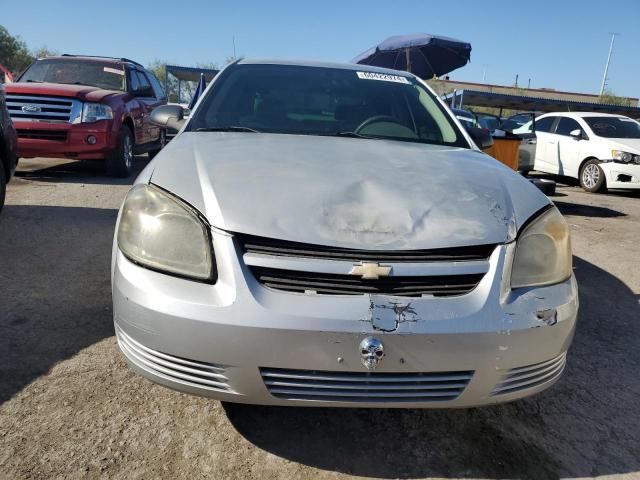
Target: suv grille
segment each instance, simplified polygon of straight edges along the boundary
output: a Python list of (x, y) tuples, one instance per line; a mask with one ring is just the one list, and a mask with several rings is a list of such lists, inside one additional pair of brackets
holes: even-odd
[(12, 120), (17, 121), (45, 121), (70, 122), (79, 114), (82, 105), (79, 101), (72, 98), (62, 97), (52, 97), (11, 93), (6, 93), (7, 107)]
[(448, 401), (456, 399), (465, 389), (473, 375), (473, 371), (435, 372), (425, 373), (382, 373), (360, 372), (339, 372), (266, 368), (259, 369), (264, 382), (271, 395), (280, 398), (295, 400), (331, 401), (346, 402), (417, 402)]

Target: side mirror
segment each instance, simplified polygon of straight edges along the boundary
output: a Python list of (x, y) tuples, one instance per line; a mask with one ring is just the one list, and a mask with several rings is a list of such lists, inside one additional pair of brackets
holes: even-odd
[(493, 139), (489, 131), (485, 129), (474, 127), (467, 127), (467, 131), (476, 145), (483, 150), (492, 146), (493, 144)]
[(140, 86), (131, 92), (134, 97), (153, 97), (154, 95), (153, 90), (151, 86)]
[(572, 131), (568, 134), (575, 140), (581, 140), (582, 138), (582, 130), (578, 129), (576, 129)]
[(172, 130), (179, 131), (183, 126), (185, 122), (184, 115), (184, 109), (179, 105), (170, 105), (166, 104), (158, 107), (153, 110), (149, 118), (151, 122), (155, 125)]

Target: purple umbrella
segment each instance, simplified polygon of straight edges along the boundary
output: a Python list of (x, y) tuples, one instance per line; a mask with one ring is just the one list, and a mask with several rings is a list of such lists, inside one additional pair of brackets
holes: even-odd
[(381, 43), (351, 60), (352, 63), (375, 66), (411, 72), (422, 78), (430, 78), (443, 75), (467, 64), (470, 60), (471, 47), (469, 43), (450, 38), (420, 33), (389, 37)]

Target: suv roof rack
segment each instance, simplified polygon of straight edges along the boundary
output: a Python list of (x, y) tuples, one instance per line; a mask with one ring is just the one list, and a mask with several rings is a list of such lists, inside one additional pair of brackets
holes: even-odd
[(92, 58), (101, 59), (99, 58), (106, 59), (115, 60), (129, 63), (134, 64), (143, 68), (145, 67), (141, 64), (137, 62), (127, 58), (121, 57), (97, 56), (93, 55), (85, 55), (69, 54), (65, 53), (60, 56), (67, 57), (81, 57)]

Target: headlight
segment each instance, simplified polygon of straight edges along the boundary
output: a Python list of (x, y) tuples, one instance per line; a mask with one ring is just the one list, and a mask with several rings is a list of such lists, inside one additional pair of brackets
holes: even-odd
[(94, 103), (84, 103), (83, 107), (82, 114), (81, 122), (86, 123), (95, 122), (101, 120), (109, 119), (113, 119), (113, 113), (111, 107), (102, 104)]
[(629, 163), (633, 161), (640, 164), (640, 156), (628, 152), (617, 150), (612, 150), (611, 153), (613, 159), (620, 162)]
[(511, 279), (511, 287), (515, 288), (547, 285), (561, 282), (570, 277), (572, 270), (572, 257), (570, 239), (567, 223), (557, 209), (554, 207), (542, 214), (523, 230), (518, 239), (512, 266)]
[(118, 246), (124, 255), (137, 264), (152, 269), (175, 275), (214, 283), (217, 276), (210, 232), (198, 213), (175, 197), (152, 185), (136, 185), (129, 192), (123, 206), (117, 237)]

